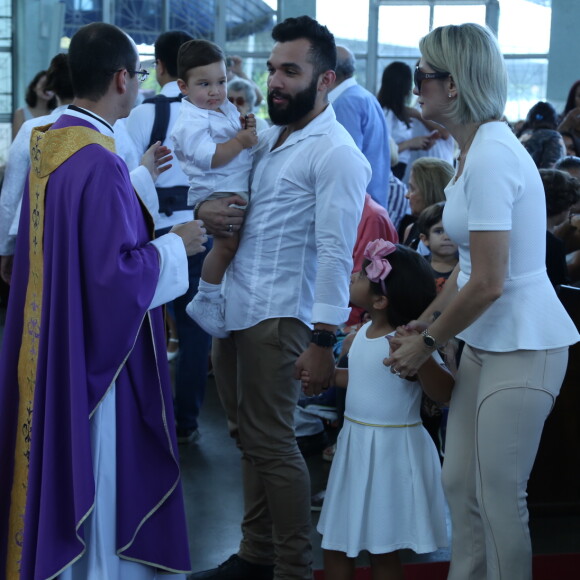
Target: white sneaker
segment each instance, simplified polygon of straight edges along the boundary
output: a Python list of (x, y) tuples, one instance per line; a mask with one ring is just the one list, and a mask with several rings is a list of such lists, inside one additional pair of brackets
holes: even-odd
[(224, 303), (224, 299), (220, 295), (219, 299), (210, 299), (204, 294), (198, 292), (190, 303), (186, 307), (186, 313), (206, 332), (212, 336), (218, 338), (224, 338), (228, 337), (230, 333), (225, 330)]

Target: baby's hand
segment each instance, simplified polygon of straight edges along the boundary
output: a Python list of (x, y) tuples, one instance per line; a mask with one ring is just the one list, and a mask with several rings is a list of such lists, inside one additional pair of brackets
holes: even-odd
[(302, 390), (306, 395), (311, 396), (312, 394), (309, 387), (310, 383), (310, 375), (309, 371), (303, 369), (300, 375), (300, 379), (302, 387)]
[(249, 114), (245, 116), (244, 123), (244, 128), (247, 129), (255, 129), (256, 127), (256, 119), (254, 114), (253, 113), (249, 113)]
[(257, 133), (255, 128), (247, 128), (239, 131), (236, 137), (236, 139), (240, 141), (244, 149), (252, 147), (258, 143)]

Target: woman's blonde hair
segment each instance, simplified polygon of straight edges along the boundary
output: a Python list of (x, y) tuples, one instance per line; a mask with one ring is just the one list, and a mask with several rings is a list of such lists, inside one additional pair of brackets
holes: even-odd
[(454, 168), (447, 162), (438, 158), (426, 157), (416, 159), (411, 168), (414, 183), (417, 189), (420, 193), (426, 207), (445, 200), (444, 190), (454, 175)]
[(437, 72), (449, 72), (457, 88), (457, 98), (450, 104), (449, 117), (459, 123), (482, 122), (501, 118), (504, 112), (507, 96), (507, 74), (504, 59), (495, 36), (488, 28), (472, 23), (443, 26), (435, 29), (420, 40), (419, 48), (425, 61)]

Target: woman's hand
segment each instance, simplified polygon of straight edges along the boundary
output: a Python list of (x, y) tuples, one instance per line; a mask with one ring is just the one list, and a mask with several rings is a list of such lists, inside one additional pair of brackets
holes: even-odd
[(423, 363), (431, 356), (432, 352), (425, 344), (418, 330), (402, 327), (397, 329), (397, 333), (392, 337), (388, 337), (390, 348), (390, 355), (382, 363), (391, 367), (391, 372), (403, 378), (410, 378), (415, 376)]

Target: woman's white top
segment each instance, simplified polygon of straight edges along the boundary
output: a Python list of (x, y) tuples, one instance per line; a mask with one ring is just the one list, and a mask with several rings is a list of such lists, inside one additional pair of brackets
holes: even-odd
[(504, 352), (522, 349), (529, 350), (551, 349), (573, 344), (579, 340), (580, 336), (557, 296), (547, 276), (545, 262), (546, 228), (546, 209), (543, 185), (537, 169), (531, 157), (504, 122), (490, 122), (480, 125), (467, 155), (461, 176), (449, 184), (445, 190), (447, 200), (442, 221), (446, 231), (459, 246), (460, 270), (457, 284), (460, 290), (469, 280), (472, 268), (470, 256), (469, 235), (471, 231), (510, 231), (508, 264), (503, 293), (480, 317), (457, 336), (471, 346), (493, 352)]
[[(409, 127), (394, 114), (392, 110), (383, 108), (389, 132), (389, 134), (397, 144), (412, 138), (412, 129), (411, 124)], [(399, 162), (407, 164), (410, 162), (411, 152), (409, 149), (398, 153)]]

